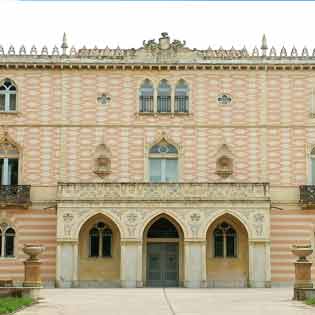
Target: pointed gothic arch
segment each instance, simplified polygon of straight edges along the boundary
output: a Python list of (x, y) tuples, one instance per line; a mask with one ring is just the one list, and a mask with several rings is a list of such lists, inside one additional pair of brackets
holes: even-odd
[(175, 182), (179, 181), (179, 151), (178, 146), (175, 145), (164, 136), (166, 135), (163, 135), (160, 137), (150, 145), (148, 147), (148, 180), (151, 182)]
[(151, 220), (144, 225), (143, 232), (143, 259), (142, 264), (143, 268), (142, 273), (142, 277), (146, 286), (160, 287), (177, 286), (183, 285), (184, 277), (184, 232), (178, 220), (165, 213), (161, 213), (155, 215)]
[(250, 268), (249, 265), (249, 240), (250, 238), (247, 225), (245, 225), (233, 214), (226, 212), (216, 215), (207, 226), (206, 239), (206, 262), (207, 286), (212, 287), (247, 287), (249, 279)]
[(102, 282), (104, 286), (112, 285), (113, 286), (120, 286), (121, 240), (122, 236), (118, 225), (106, 215), (102, 213), (99, 213), (92, 215), (80, 225), (78, 239), (78, 253), (79, 265), (77, 278), (82, 286), (88, 286), (92, 283), (98, 283)]
[(5, 132), (0, 140), (0, 185), (18, 185), (19, 181), (20, 166), (21, 149), (19, 145), (9, 136), (7, 132)]

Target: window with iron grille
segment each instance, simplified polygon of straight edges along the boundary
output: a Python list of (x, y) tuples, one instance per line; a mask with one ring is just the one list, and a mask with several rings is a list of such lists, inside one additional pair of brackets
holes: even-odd
[(140, 88), (140, 92), (139, 99), (140, 106), (139, 111), (144, 113), (146, 112), (151, 113), (149, 112), (154, 112), (154, 101), (153, 97), (154, 93), (154, 89), (153, 85), (150, 80), (146, 79), (142, 84)]
[(167, 80), (163, 79), (160, 83), (158, 87), (157, 106), (157, 112), (161, 113), (166, 112), (171, 112), (171, 87), (168, 83)]
[(189, 103), (188, 90), (188, 86), (184, 80), (180, 80), (177, 84), (175, 88), (175, 112), (182, 113), (187, 113), (189, 110)]

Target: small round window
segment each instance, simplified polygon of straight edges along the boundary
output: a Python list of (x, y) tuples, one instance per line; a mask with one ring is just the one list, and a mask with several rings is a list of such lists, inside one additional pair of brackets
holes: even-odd
[(232, 101), (232, 97), (230, 95), (226, 94), (221, 94), (223, 95), (219, 95), (217, 98), (217, 102), (221, 105), (229, 105)]

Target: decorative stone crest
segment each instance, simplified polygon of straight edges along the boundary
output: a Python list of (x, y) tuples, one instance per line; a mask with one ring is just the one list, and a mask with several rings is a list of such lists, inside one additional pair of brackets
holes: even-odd
[(104, 144), (101, 144), (97, 147), (95, 155), (94, 168), (94, 173), (98, 175), (98, 176), (102, 178), (111, 173), (111, 153), (108, 147)]
[(63, 215), (64, 225), (64, 235), (66, 236), (70, 236), (71, 234), (72, 225), (71, 222), (72, 222), (74, 217), (72, 213), (66, 213)]
[(147, 41), (143, 41), (143, 48), (155, 51), (153, 50), (167, 50), (171, 49), (175, 51), (178, 49), (183, 48), (185, 47), (186, 43), (185, 41), (182, 41), (175, 39), (171, 42), (167, 32), (162, 32), (164, 33), (161, 33), (162, 38), (159, 38), (159, 43), (156, 42), (155, 39), (152, 39)]
[(188, 216), (188, 225), (189, 225), (193, 236), (196, 237), (200, 228), (201, 224), (201, 213), (197, 212), (190, 212)]
[(134, 237), (136, 234), (136, 229), (140, 219), (140, 215), (136, 212), (132, 211), (128, 211), (123, 217), (123, 220), (125, 223), (126, 224), (129, 235), (129, 236)]
[(262, 236), (264, 229), (264, 223), (265, 219), (264, 214), (260, 213), (255, 213), (253, 217), (254, 219), (254, 226), (257, 236)]

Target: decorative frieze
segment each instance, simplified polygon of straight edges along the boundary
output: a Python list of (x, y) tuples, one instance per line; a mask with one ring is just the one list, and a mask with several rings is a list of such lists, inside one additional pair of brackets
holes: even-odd
[(58, 201), (113, 201), (121, 201), (221, 201), (260, 200), (265, 201), (269, 201), (269, 184), (265, 183), (59, 183), (58, 188)]

